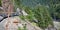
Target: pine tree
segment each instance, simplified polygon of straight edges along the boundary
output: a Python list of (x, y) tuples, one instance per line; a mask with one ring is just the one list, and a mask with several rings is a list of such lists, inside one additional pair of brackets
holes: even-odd
[(48, 9), (47, 7), (43, 6), (37, 6), (35, 9), (37, 10), (34, 10), (35, 16), (35, 17), (38, 21), (38, 23), (37, 23), (39, 27), (43, 28), (43, 29), (47, 27), (48, 27), (49, 24), (53, 25), (52, 19), (53, 20), (49, 14)]

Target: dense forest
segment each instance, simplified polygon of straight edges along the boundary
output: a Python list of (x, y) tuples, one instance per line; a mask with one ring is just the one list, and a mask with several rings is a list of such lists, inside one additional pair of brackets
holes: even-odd
[[(47, 28), (49, 25), (54, 26), (53, 21), (55, 21), (55, 20), (60, 22), (60, 0), (11, 0), (14, 5), (14, 9), (15, 11), (18, 7), (19, 8), (25, 11), (28, 15), (26, 16), (25, 17), (21, 11), (22, 14), (19, 16), (22, 20), (26, 21), (24, 20), (26, 19), (32, 23), (36, 26), (37, 26), (43, 29)], [(0, 6), (2, 6), (1, 0), (0, 1)]]

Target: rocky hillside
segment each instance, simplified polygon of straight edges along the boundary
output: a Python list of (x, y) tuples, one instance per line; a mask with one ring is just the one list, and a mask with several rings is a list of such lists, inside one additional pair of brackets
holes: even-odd
[[(32, 26), (30, 22), (29, 21), (25, 21), (21, 20), (18, 16), (15, 17), (10, 17), (10, 19), (9, 17), (10, 21), (16, 20), (16, 19), (20, 21), (19, 25), (16, 27), (20, 26), (18, 27), (23, 27), (25, 23), (28, 30), (42, 30), (40, 28), (36, 26)], [(0, 30), (4, 30), (5, 29), (5, 25), (7, 21), (8, 23), (8, 18), (7, 18), (5, 19), (1, 22), (0, 23)], [(13, 26), (10, 26), (11, 29), (12, 27), (16, 29), (15, 30), (18, 28), (14, 27), (15, 26), (11, 24), (13, 23), (9, 24)]]

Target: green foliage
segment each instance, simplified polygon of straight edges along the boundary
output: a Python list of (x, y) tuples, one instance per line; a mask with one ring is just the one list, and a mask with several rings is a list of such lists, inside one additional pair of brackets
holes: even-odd
[(27, 30), (26, 25), (26, 23), (23, 28), (19, 27), (18, 26), (18, 30)]
[(22, 30), (19, 26), (18, 29), (18, 30)]
[(26, 25), (26, 23), (23, 28), (25, 29), (22, 30), (27, 30)]
[(23, 18), (25, 18), (31, 22), (33, 22), (34, 18), (38, 20), (38, 22), (36, 24), (40, 27), (44, 29), (44, 28), (48, 27), (49, 24), (53, 25), (52, 19), (53, 20), (50, 15), (48, 11), (49, 9), (47, 7), (38, 5), (39, 6), (37, 6), (32, 10), (31, 8), (27, 7), (24, 8), (24, 11), (29, 14)]
[[(24, 11), (29, 15), (25, 16), (21, 15), (23, 16), (19, 16), (23, 19), (26, 19), (32, 22), (33, 22), (34, 19), (37, 19), (38, 22), (36, 24), (40, 27), (44, 29), (44, 28), (48, 27), (49, 24), (53, 25), (52, 19), (53, 20), (50, 15), (48, 10), (50, 10), (46, 7), (41, 5), (37, 5), (35, 8), (31, 9), (31, 7), (24, 7)], [(23, 5), (22, 5), (20, 0), (15, 0), (15, 4), (17, 8), (18, 7), (22, 9), (23, 7)], [(53, 6), (53, 1), (51, 0), (52, 1), (48, 2), (50, 9), (51, 10), (52, 9), (53, 11), (54, 4)], [(36, 1), (37, 0), (35, 0), (35, 1)], [(48, 1), (49, 0), (47, 0), (47, 1)], [(27, 1), (27, 3), (28, 3), (28, 2)], [(44, 3), (43, 2), (43, 4), (44, 4)]]
[(50, 2), (49, 0), (49, 4), (50, 8), (49, 6), (50, 12), (52, 14), (53, 14), (54, 19), (59, 18), (60, 18), (59, 14), (60, 15), (59, 11), (60, 13), (59, 8), (60, 10), (60, 0), (51, 0)]
[(23, 20), (26, 18), (22, 15), (18, 16)]
[(40, 27), (44, 29), (44, 28), (48, 27), (49, 24), (53, 25), (52, 19), (53, 20), (50, 15), (48, 11), (48, 8), (47, 7), (38, 5), (39, 6), (37, 6), (33, 9), (28, 8), (30, 7), (26, 7), (25, 6), (24, 11), (29, 14), (26, 16), (24, 17), (31, 22), (33, 22), (34, 19), (37, 19), (38, 22), (36, 24)]
[(34, 11), (35, 16), (34, 14), (35, 18), (40, 22), (37, 23), (39, 27), (44, 28), (46, 28), (49, 24), (53, 25), (52, 19), (50, 15), (49, 14), (47, 7), (41, 6), (37, 6)]
[(13, 0), (13, 2), (16, 8), (18, 8), (22, 9), (24, 5), (23, 6), (21, 0)]
[(60, 18), (60, 5), (57, 5), (55, 9), (55, 14), (57, 18)]
[(34, 15), (31, 8), (27, 7), (25, 7), (24, 10), (28, 15), (27, 14), (26, 19), (29, 19), (27, 20), (32, 21), (34, 19)]

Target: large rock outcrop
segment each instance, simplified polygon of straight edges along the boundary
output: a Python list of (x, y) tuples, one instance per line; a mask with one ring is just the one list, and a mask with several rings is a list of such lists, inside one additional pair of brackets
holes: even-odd
[[(18, 16), (14, 17), (10, 17), (9, 20), (10, 21), (11, 21), (9, 25), (9, 30), (17, 30), (18, 28), (18, 26), (23, 28), (23, 27), (26, 23), (26, 26), (27, 30), (42, 30), (40, 28), (36, 26), (32, 26), (30, 22), (29, 21), (25, 21), (21, 20)], [(5, 26), (8, 21), (8, 18), (4, 19), (1, 23), (0, 21), (0, 30), (5, 30)], [(14, 20), (18, 20), (19, 21), (18, 25), (15, 25), (13, 22)]]

